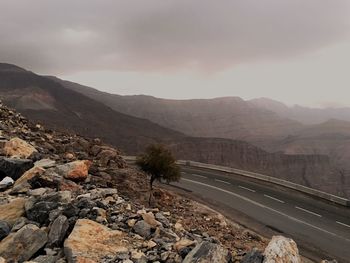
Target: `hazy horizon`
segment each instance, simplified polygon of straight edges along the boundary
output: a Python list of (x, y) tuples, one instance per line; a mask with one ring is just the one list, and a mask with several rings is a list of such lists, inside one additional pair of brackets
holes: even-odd
[(350, 1), (345, 0), (329, 1), (289, 1), (269, 0), (262, 2), (257, 0), (223, 1), (219, 5), (209, 0), (177, 1), (150, 0), (146, 3), (133, 0), (127, 2), (107, 0), (102, 2), (90, 0), (64, 1), (39, 0), (35, 1), (5, 0), (0, 2), (0, 61), (15, 64), (41, 74), (52, 75), (112, 93), (124, 95), (143, 94), (170, 99), (187, 99), (237, 96), (246, 100), (265, 97), (291, 105), (295, 104), (313, 107), (335, 107), (350, 106), (350, 75), (347, 71), (350, 67)]

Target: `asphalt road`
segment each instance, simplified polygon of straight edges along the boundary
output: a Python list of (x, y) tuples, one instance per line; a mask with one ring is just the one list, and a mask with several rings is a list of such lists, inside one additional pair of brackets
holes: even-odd
[(241, 176), (195, 168), (182, 167), (182, 180), (174, 185), (188, 190), (197, 195), (224, 205), (231, 208), (284, 235), (293, 238), (300, 245), (316, 253), (321, 253), (331, 258), (335, 258), (341, 262), (350, 262), (350, 209), (311, 197), (301, 193), (271, 184), (245, 178)]

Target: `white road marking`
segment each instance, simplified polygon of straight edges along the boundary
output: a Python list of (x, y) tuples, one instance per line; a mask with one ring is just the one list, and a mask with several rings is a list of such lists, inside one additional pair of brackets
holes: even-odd
[(348, 225), (339, 221), (337, 221), (335, 222), (343, 226), (350, 228), (350, 225)]
[(206, 176), (195, 174), (191, 174), (194, 176), (202, 178), (208, 178)]
[(295, 207), (295, 208), (308, 213), (319, 217), (322, 217), (322, 215), (316, 213), (306, 209), (296, 206)]
[(254, 190), (240, 185), (238, 187), (242, 189), (249, 190), (247, 191), (253, 192), (257, 192)]
[(215, 181), (227, 184), (232, 184), (229, 182), (217, 179), (214, 179)]
[(224, 189), (203, 183), (195, 181), (188, 179), (182, 179), (182, 180), (197, 184), (223, 192), (231, 195), (236, 197), (253, 204), (260, 207), (271, 211), (287, 218), (288, 218), (293, 221), (300, 223), (317, 230), (333, 236), (339, 238), (343, 239), (348, 242), (350, 242), (350, 239), (348, 239), (326, 230), (319, 227), (315, 226), (300, 219), (298, 219), (292, 216), (290, 216), (284, 213), (264, 205), (248, 198)]
[(264, 194), (264, 196), (271, 199), (281, 203), (286, 203), (284, 201), (276, 198), (269, 195)]

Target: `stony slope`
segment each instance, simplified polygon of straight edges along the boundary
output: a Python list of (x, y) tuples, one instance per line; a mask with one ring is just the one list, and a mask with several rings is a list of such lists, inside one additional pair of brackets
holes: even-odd
[(155, 197), (152, 208), (144, 205), (146, 197), (145, 189), (146, 181), (145, 175), (127, 166), (121, 157), (118, 150), (102, 144), (100, 140), (93, 140), (49, 130), (29, 122), (19, 114), (6, 108), (0, 103), (0, 130), (1, 134), (0, 161), (0, 263), (23, 262), (29, 260), (33, 263), (52, 262), (64, 263), (99, 262), (103, 263), (122, 262), (126, 263), (167, 262), (209, 262), (227, 263), (232, 262), (273, 262), (301, 262), (296, 245), (292, 240), (280, 236), (273, 238), (262, 254), (267, 241), (254, 233), (231, 223), (219, 214), (203, 206), (164, 190), (157, 188), (154, 193)]

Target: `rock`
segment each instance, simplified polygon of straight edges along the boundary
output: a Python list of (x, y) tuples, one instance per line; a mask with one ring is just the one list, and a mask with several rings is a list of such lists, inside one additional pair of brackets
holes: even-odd
[(54, 160), (46, 159), (42, 159), (34, 163), (35, 168), (36, 167), (40, 167), (46, 169), (50, 168), (55, 167), (56, 163)]
[(133, 228), (135, 232), (145, 238), (149, 237), (151, 234), (151, 227), (148, 223), (143, 220), (141, 220), (136, 223)]
[(157, 246), (157, 243), (153, 242), (155, 241), (150, 240), (143, 245), (149, 249), (153, 248)]
[(129, 219), (127, 222), (128, 226), (130, 227), (134, 227), (136, 223), (136, 219)]
[(54, 221), (50, 228), (49, 234), (48, 237), (48, 246), (54, 247), (55, 246), (60, 246), (62, 243), (66, 235), (69, 225), (67, 217), (63, 215), (59, 215)]
[(179, 251), (186, 247), (187, 247), (191, 246), (195, 244), (195, 241), (190, 240), (186, 239), (181, 239), (181, 240), (175, 243), (174, 245), (174, 249), (177, 251)]
[(156, 213), (155, 216), (156, 220), (163, 224), (163, 226), (168, 227), (170, 226), (170, 224), (167, 218), (161, 213)]
[(34, 167), (24, 173), (15, 183), (11, 192), (12, 193), (26, 193), (31, 187), (31, 186), (28, 181), (32, 179), (33, 177), (37, 176), (41, 176), (45, 171), (46, 170), (40, 167)]
[(33, 163), (31, 160), (27, 159), (16, 159), (0, 157), (0, 180), (2, 180), (6, 177), (10, 177), (14, 180), (16, 180), (22, 176), (26, 171), (33, 167)]
[(6, 204), (0, 205), (0, 220), (6, 221), (8, 224), (13, 225), (17, 219), (18, 219), (24, 215), (25, 213), (24, 205), (26, 201), (26, 199), (22, 198), (18, 198), (11, 201), (12, 202)]
[(46, 244), (47, 240), (47, 236), (46, 232), (40, 229), (36, 225), (28, 224), (15, 233), (13, 233), (8, 236), (0, 242), (0, 255), (8, 261), (13, 262), (22, 262), (28, 260), (40, 249)]
[(255, 248), (254, 248), (250, 251), (242, 258), (241, 263), (262, 263), (264, 258), (263, 254), (258, 250)]
[(10, 228), (9, 224), (5, 221), (0, 220), (0, 241), (4, 238), (9, 234), (11, 229)]
[(146, 263), (148, 262), (147, 258), (143, 252), (135, 250), (132, 250), (131, 253), (131, 260), (136, 263)]
[(219, 245), (207, 242), (203, 242), (199, 244), (187, 255), (183, 261), (183, 263), (193, 263), (197, 262), (206, 263), (225, 263), (230, 262), (231, 258), (231, 256), (228, 250), (224, 248)]
[(40, 201), (32, 205), (27, 205), (26, 203), (26, 214), (28, 219), (31, 220), (35, 221), (41, 224), (45, 224), (48, 223), (49, 218), (49, 214), (50, 212), (58, 207), (58, 205), (56, 202), (52, 202)]
[(0, 191), (3, 190), (5, 190), (12, 186), (14, 184), (14, 180), (13, 179), (9, 177), (5, 177), (4, 179), (0, 181)]
[(126, 234), (120, 231), (110, 229), (93, 221), (85, 219), (79, 219), (76, 223), (72, 232), (64, 243), (64, 249), (66, 257), (69, 263), (76, 263), (85, 262), (83, 263), (101, 262), (104, 257), (114, 257), (118, 253), (123, 253), (128, 252), (130, 248), (130, 244), (125, 240)]
[(115, 158), (119, 155), (118, 154), (115, 149), (110, 148), (108, 149), (104, 149), (101, 151), (99, 153), (97, 157), (100, 161), (100, 165), (103, 166), (107, 166), (111, 163), (109, 162), (116, 159)]
[(61, 165), (57, 166), (56, 170), (57, 170), (59, 174), (61, 174), (64, 178), (69, 179), (73, 181), (83, 181), (87, 178), (88, 174), (88, 171), (91, 165), (91, 161), (85, 160), (81, 161), (76, 161)]
[(295, 263), (299, 263), (301, 262), (301, 258), (300, 258), (298, 249), (296, 244), (292, 239), (286, 238), (282, 236), (273, 236), (270, 242), (266, 248), (264, 252), (264, 263), (282, 263), (286, 262)]
[(40, 256), (39, 256), (34, 259), (30, 262), (37, 263), (56, 263), (57, 261), (57, 256), (51, 255), (42, 255)]
[(151, 212), (147, 213), (143, 213), (142, 216), (143, 220), (152, 227), (155, 228), (158, 226), (162, 226), (162, 224), (156, 220), (155, 219), (154, 214)]
[(47, 224), (49, 220), (49, 213), (54, 210), (60, 205), (69, 204), (71, 201), (71, 192), (67, 191), (62, 191), (58, 192), (55, 192), (47, 194), (38, 198), (31, 197), (25, 204), (25, 208), (26, 214), (28, 219), (35, 221), (41, 224)]
[(37, 152), (37, 151), (33, 146), (29, 144), (25, 141), (21, 139), (16, 137), (5, 143), (3, 150), (4, 155), (11, 157), (24, 158), (24, 159), (29, 158), (32, 154)]

